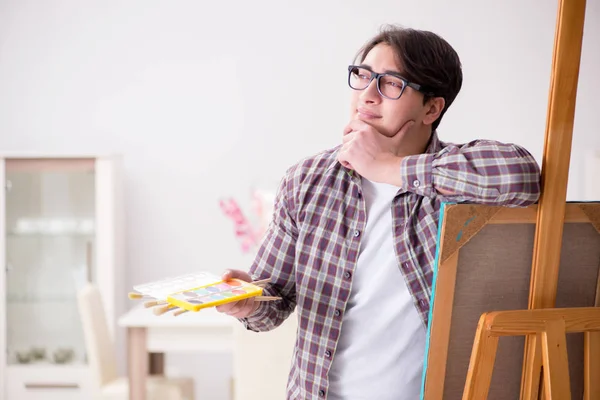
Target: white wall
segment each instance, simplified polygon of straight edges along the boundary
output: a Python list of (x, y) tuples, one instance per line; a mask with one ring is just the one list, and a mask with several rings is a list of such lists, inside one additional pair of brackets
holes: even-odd
[[(346, 67), (358, 49), (384, 22), (434, 30), (448, 39), (462, 56), (465, 78), (464, 88), (439, 129), (444, 141), (462, 142), (481, 137), (523, 144), (541, 163), (557, 2), (533, 0), (488, 1), (475, 0), (418, 2), (405, 0), (284, 2), (275, 0), (233, 1), (229, 2), (132, 0), (119, 2), (62, 0), (49, 1), (5, 0), (0, 3), (0, 151), (113, 152), (124, 154), (126, 179), (128, 251), (127, 286), (173, 274), (202, 269), (218, 272), (228, 267), (247, 268), (251, 257), (240, 252), (229, 221), (222, 216), (217, 204), (221, 195), (247, 199), (252, 184), (273, 188), (288, 165), (302, 157), (338, 143), (347, 117)], [(581, 199), (585, 191), (582, 153), (600, 148), (600, 137), (594, 116), (598, 103), (595, 97), (600, 91), (600, 0), (588, 0), (587, 14), (574, 135), (569, 199)], [(177, 361), (198, 371), (200, 385), (210, 385), (223, 396), (211, 395), (210, 399), (225, 399), (230, 359), (214, 356), (217, 367), (203, 368), (195, 355)]]

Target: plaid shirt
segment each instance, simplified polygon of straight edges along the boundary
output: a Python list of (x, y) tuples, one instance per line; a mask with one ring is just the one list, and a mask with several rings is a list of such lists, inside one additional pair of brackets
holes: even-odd
[[(255, 314), (241, 320), (248, 330), (267, 331), (278, 326), (297, 308), (298, 330), (287, 391), (288, 399), (312, 399), (325, 398), (328, 390), (328, 374), (342, 326), (342, 320), (351, 289), (353, 274), (359, 253), (361, 236), (366, 224), (365, 202), (361, 194), (360, 177), (337, 162), (337, 147), (303, 160), (289, 169), (282, 180), (275, 201), (273, 218), (250, 271), (255, 279), (271, 278), (271, 284), (265, 288), (265, 295), (283, 297), (281, 301), (262, 303)], [(393, 229), (398, 265), (404, 276), (423, 324), (427, 328), (440, 207), (443, 202), (471, 202), (483, 204), (509, 206), (525, 206), (537, 202), (539, 195), (540, 170), (537, 163), (527, 151), (515, 145), (481, 140), (462, 145), (442, 143), (434, 133), (425, 153), (404, 158), (400, 172), (404, 184), (393, 201)]]

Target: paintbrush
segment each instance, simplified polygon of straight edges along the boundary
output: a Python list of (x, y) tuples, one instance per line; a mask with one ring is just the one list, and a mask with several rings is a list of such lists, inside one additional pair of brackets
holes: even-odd
[(266, 278), (268, 279), (257, 280), (259, 281), (249, 282), (252, 284), (256, 286), (263, 287), (268, 283), (270, 283), (270, 278)]
[(139, 299), (148, 298), (150, 297), (143, 294), (135, 292), (129, 292), (128, 295), (129, 299)]
[(154, 307), (154, 306), (167, 304), (168, 303), (164, 300), (155, 300), (151, 301), (148, 301), (144, 303), (144, 307), (147, 308)]
[(173, 314), (175, 316), (177, 316), (187, 312), (188, 312), (190, 311), (182, 308), (179, 308), (181, 309), (175, 311)]
[[(258, 302), (263, 302), (270, 301), (281, 300), (281, 297), (269, 296), (256, 296), (255, 298), (254, 296), (254, 300)], [(181, 308), (179, 309), (173, 313), (174, 317), (188, 312), (190, 311), (185, 309)], [(164, 312), (168, 312), (168, 309), (167, 311)]]
[(153, 310), (154, 314), (158, 316), (162, 315), (170, 311), (177, 309), (178, 307), (167, 304), (167, 305), (156, 307)]
[(281, 297), (271, 296), (257, 296), (253, 298), (258, 302), (273, 301), (279, 300), (283, 299)]

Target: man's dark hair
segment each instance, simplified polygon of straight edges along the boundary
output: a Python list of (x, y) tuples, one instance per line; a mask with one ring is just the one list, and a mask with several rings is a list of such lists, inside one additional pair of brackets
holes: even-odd
[[(379, 34), (366, 43), (356, 56), (363, 62), (368, 53), (377, 45), (383, 43), (392, 47), (402, 67), (401, 73), (407, 80), (419, 84), (437, 97), (444, 97), (445, 105), (439, 117), (432, 125), (432, 131), (437, 128), (443, 116), (458, 94), (462, 85), (462, 69), (460, 60), (458, 55), (448, 42), (433, 32), (393, 26), (385, 26)], [(424, 104), (432, 97), (427, 95), (424, 98)]]

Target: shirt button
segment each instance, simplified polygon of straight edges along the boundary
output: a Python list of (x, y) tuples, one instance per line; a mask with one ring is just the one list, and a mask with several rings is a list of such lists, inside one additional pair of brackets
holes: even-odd
[(328, 350), (326, 352), (325, 350), (325, 355), (328, 359), (329, 358), (331, 357), (331, 352)]
[(415, 187), (419, 187), (420, 185), (420, 181), (418, 180), (414, 180), (413, 182), (413, 186)]
[(360, 235), (360, 231), (359, 230), (355, 230), (354, 232), (354, 236), (357, 237)]
[(319, 390), (319, 396), (321, 397), (325, 397), (325, 391), (323, 390)]
[(348, 271), (344, 273), (344, 277), (347, 279), (349, 279), (351, 277), (351, 273)]
[(421, 307), (425, 307), (426, 303), (425, 300), (421, 299), (420, 301), (419, 299), (419, 305), (420, 303)]
[(341, 315), (341, 311), (337, 309), (336, 309), (334, 313), (334, 314), (336, 317)]
[(409, 268), (408, 263), (404, 263), (403, 266), (404, 269), (408, 269)]

